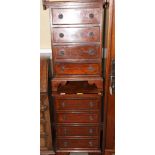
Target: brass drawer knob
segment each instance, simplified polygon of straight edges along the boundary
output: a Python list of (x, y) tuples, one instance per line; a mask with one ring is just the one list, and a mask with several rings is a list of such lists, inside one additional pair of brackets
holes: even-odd
[(88, 71), (94, 71), (94, 68), (91, 66), (89, 66), (88, 69)]
[(63, 71), (64, 73), (65, 68), (63, 65), (61, 68), (62, 73)]
[(68, 129), (64, 128), (64, 133), (65, 137), (67, 134), (67, 130)]
[(94, 33), (93, 32), (89, 32), (89, 37), (93, 37), (94, 35)]
[(65, 141), (64, 143), (64, 147), (67, 147), (68, 146), (68, 142)]
[(92, 121), (94, 120), (93, 116), (89, 116), (89, 120)]
[(59, 56), (64, 56), (65, 52), (63, 51), (59, 51)]
[(63, 120), (64, 122), (67, 118), (66, 115), (63, 115)]
[(64, 36), (63, 32), (62, 34), (61, 32), (59, 35), (60, 38), (63, 38)]
[(93, 129), (89, 129), (89, 134), (93, 134)]
[(91, 146), (93, 146), (93, 142), (91, 141), (89, 141), (89, 146), (93, 147)]
[(64, 109), (65, 106), (65, 102), (61, 102), (63, 103), (61, 104)]
[(63, 19), (63, 14), (59, 14), (58, 17), (59, 19)]
[(91, 102), (89, 104), (91, 108), (95, 105), (93, 104), (95, 103)]
[(91, 49), (88, 51), (89, 56), (90, 55), (94, 55), (96, 53), (95, 50)]
[(94, 18), (94, 14), (92, 13), (90, 13), (89, 16), (89, 18), (92, 18), (90, 19)]

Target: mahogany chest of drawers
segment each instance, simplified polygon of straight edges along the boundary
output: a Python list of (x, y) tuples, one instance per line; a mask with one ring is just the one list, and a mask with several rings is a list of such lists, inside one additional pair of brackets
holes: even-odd
[(54, 124), (53, 129), (54, 140), (53, 143), (56, 154), (68, 154), (71, 152), (87, 152), (91, 154), (101, 154), (103, 147), (103, 110), (104, 83), (103, 74), (103, 55), (102, 53), (104, 29), (104, 12), (103, 8), (104, 0), (85, 0), (87, 1), (77, 0), (60, 1), (45, 1), (45, 6), (49, 8), (50, 14), (51, 37), (52, 59), (52, 70), (53, 68), (51, 83), (51, 88), (52, 92), (51, 95), (52, 99)]

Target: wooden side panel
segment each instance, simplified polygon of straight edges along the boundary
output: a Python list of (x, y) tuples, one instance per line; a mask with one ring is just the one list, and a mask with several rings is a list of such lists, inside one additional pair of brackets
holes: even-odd
[(115, 60), (115, 17), (114, 0), (109, 0), (109, 13), (108, 32), (108, 37), (107, 46), (108, 52), (106, 66), (106, 75), (105, 92), (106, 92), (105, 99), (105, 122), (106, 122), (104, 130), (105, 132), (105, 140), (105, 155), (113, 155), (115, 151), (115, 91), (110, 91), (110, 90), (112, 82), (112, 80), (110, 80), (116, 77), (111, 78), (113, 68), (112, 62)]

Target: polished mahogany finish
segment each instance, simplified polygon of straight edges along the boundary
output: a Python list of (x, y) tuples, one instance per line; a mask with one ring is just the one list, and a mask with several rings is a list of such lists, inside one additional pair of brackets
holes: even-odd
[(77, 98), (79, 99), (74, 100), (76, 99), (72, 100), (74, 99), (61, 99), (61, 100), (59, 99), (55, 101), (55, 109), (58, 110), (73, 110), (71, 111), (76, 110), (74, 111), (81, 110), (94, 110), (94, 109), (98, 110), (102, 107), (99, 106), (101, 106), (101, 102), (100, 100), (92, 99), (81, 99)]
[(78, 62), (80, 58), (81, 59), (100, 59), (101, 55), (100, 48), (98, 44), (93, 44), (95, 45), (89, 45), (81, 46), (83, 45), (78, 45), (74, 46), (76, 45), (60, 46), (53, 46), (53, 56), (55, 60), (56, 58), (56, 61), (63, 61), (64, 63), (64, 59), (65, 59), (69, 61), (74, 61), (76, 59)]
[(105, 106), (105, 122), (106, 122), (104, 130), (105, 136), (103, 140), (105, 141), (105, 155), (115, 155), (115, 4), (114, 0), (109, 0), (109, 6), (108, 23), (107, 44), (107, 48), (108, 52), (106, 66), (106, 78), (107, 80), (105, 84)]
[(80, 149), (86, 149), (84, 148), (89, 149), (96, 149), (94, 148), (98, 149), (99, 147), (99, 141), (98, 139), (94, 139), (90, 138), (92, 139), (88, 139), (78, 138), (79, 139), (71, 138), (66, 139), (64, 138), (60, 139), (58, 138), (57, 142), (57, 146), (58, 148), (56, 149), (75, 149), (73, 150)]
[(99, 42), (100, 40), (100, 31), (99, 27), (87, 27), (83, 28), (75, 27), (73, 28), (53, 28), (52, 36), (53, 38), (53, 43), (63, 43), (70, 42), (68, 43), (76, 42), (74, 43), (93, 42)]
[(41, 155), (47, 155), (56, 154), (53, 152), (52, 139), (51, 130), (50, 113), (49, 101), (48, 94), (48, 73), (49, 57), (46, 55), (42, 54), (40, 58), (40, 147)]
[(98, 112), (69, 112), (71, 113), (67, 112), (66, 113), (64, 112), (57, 112), (57, 116), (56, 116), (57, 118), (56, 119), (57, 123), (98, 123), (100, 120), (100, 116)]
[[(58, 87), (62, 85), (64, 85), (69, 81), (76, 81), (80, 82), (83, 81), (87, 81), (89, 85), (96, 84), (94, 85), (98, 88), (94, 91), (93, 92), (97, 93), (95, 94), (102, 93), (104, 90), (103, 79), (100, 77), (90, 76), (84, 77), (86, 76), (71, 77), (65, 77), (61, 76), (63, 77), (59, 77), (52, 79), (51, 84), (51, 85), (53, 92), (57, 92), (58, 91)], [(80, 91), (84, 92), (84, 90), (82, 90)], [(90, 93), (90, 89), (89, 92), (87, 93)]]
[(101, 73), (101, 67), (99, 63), (55, 63), (54, 74), (60, 75), (64, 74), (62, 75), (83, 75), (81, 74), (88, 75), (100, 75)]
[(59, 126), (58, 124), (57, 129), (57, 136), (60, 137), (64, 136), (67, 137), (88, 137), (90, 136), (97, 137), (99, 136), (99, 132), (100, 130), (99, 126), (89, 125), (85, 126), (87, 125), (61, 125)]
[(53, 112), (53, 123), (54, 143), (54, 147), (57, 154), (67, 155), (70, 152), (88, 152), (91, 154), (98, 154), (104, 151), (102, 135), (105, 135), (103, 129), (105, 123), (103, 118), (104, 110), (103, 98), (105, 90), (104, 88), (103, 67), (102, 63), (103, 57), (104, 29), (104, 10), (103, 8), (104, 0), (88, 0), (84, 1), (80, 0), (58, 0), (45, 0), (44, 5), (48, 8), (50, 12), (52, 59), (52, 65), (53, 72), (51, 82), (52, 93), (51, 94), (53, 102), (52, 104)]
[(101, 14), (101, 9), (99, 8), (91, 8), (87, 9), (83, 8), (84, 9), (53, 9), (52, 12), (53, 19), (52, 20), (53, 24), (91, 24), (95, 23), (94, 24), (98, 23), (98, 25), (101, 21), (100, 22)]

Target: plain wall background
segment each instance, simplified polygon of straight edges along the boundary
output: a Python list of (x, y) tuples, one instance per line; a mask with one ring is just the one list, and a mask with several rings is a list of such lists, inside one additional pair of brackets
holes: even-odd
[(40, 49), (49, 49), (51, 48), (50, 29), (49, 14), (49, 9), (45, 10), (43, 10), (42, 4), (42, 0), (40, 2)]

